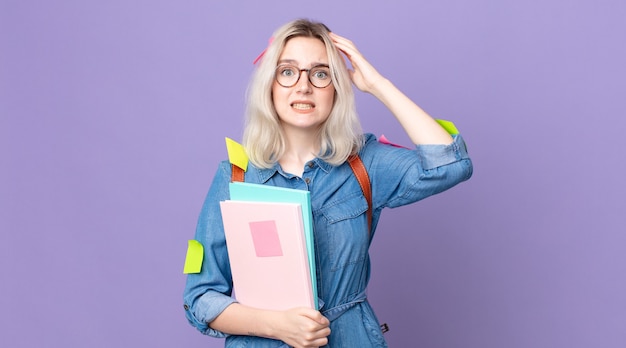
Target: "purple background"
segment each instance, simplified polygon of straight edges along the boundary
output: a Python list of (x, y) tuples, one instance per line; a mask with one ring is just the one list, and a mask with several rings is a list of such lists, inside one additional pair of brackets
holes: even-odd
[[(454, 121), (466, 139), (476, 168), (471, 181), (416, 205), (384, 212), (372, 250), (373, 270), (370, 298), (381, 319), (392, 328), (386, 335), (391, 347), (626, 347), (626, 225), (623, 140), (626, 81), (626, 4), (623, 0), (437, 1), (338, 2), (220, 1), (47, 1), (1, 0), (0, 13), (0, 347), (221, 347), (223, 341), (205, 337), (188, 325), (182, 309), (183, 265), (187, 241), (192, 238), (199, 209), (219, 160), (226, 158), (224, 136), (240, 139), (244, 91), (256, 57), (277, 25), (301, 16), (325, 21), (335, 32), (351, 38), (370, 61), (433, 116)], [(409, 142), (386, 109), (371, 96), (358, 93), (359, 108), (365, 130), (403, 144)]]

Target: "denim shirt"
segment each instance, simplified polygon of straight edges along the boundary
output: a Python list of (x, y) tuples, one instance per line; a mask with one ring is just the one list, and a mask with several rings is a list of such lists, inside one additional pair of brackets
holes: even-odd
[[(367, 202), (353, 172), (347, 162), (336, 167), (316, 157), (307, 163), (301, 177), (284, 172), (278, 164), (268, 169), (260, 169), (250, 165), (245, 175), (246, 182), (285, 187), (310, 191), (313, 216), (318, 290), (320, 310), (331, 322), (328, 347), (387, 347), (377, 319), (366, 299), (366, 289), (370, 276), (370, 263), (368, 251), (382, 209), (403, 206), (441, 192), (471, 177), (473, 168), (462, 137), (456, 134), (451, 145), (419, 145), (414, 150), (379, 143), (372, 134), (365, 134), (365, 143), (359, 154), (369, 174), (372, 192), (372, 231), (368, 233)], [(203, 333), (215, 337), (226, 337), (226, 347), (288, 347), (283, 342), (259, 337), (226, 335), (207, 326), (227, 307), (237, 300), (232, 298), (232, 280), (220, 211), (219, 202), (229, 199), (228, 184), (231, 178), (230, 162), (223, 161), (217, 171), (199, 216), (195, 237), (204, 247), (204, 257), (201, 272), (188, 275), (183, 297), (186, 316), (190, 323)]]

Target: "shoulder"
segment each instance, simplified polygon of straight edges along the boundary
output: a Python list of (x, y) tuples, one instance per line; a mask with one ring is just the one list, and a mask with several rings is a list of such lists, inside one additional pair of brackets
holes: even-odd
[(376, 136), (372, 133), (364, 133), (363, 135), (364, 145), (366, 145), (373, 142), (377, 142), (378, 141)]
[[(269, 168), (261, 168), (257, 167), (250, 162), (244, 172), (244, 181), (254, 183), (263, 183), (267, 181), (277, 170), (276, 166)], [(220, 162), (217, 176), (219, 175), (225, 178), (225, 180), (231, 181), (233, 173), (233, 165), (227, 160)]]
[(231, 163), (227, 160), (223, 160), (219, 163), (218, 170), (218, 174), (230, 176), (232, 171), (231, 167)]
[(377, 138), (374, 134), (370, 133), (364, 133), (363, 136), (362, 140), (362, 144), (359, 150), (359, 156), (362, 157), (367, 156), (367, 154), (373, 151), (375, 151), (375, 149), (379, 144), (379, 142)]

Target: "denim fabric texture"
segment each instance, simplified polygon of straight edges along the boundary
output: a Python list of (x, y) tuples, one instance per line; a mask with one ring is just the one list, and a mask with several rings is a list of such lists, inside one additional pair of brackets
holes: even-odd
[[(368, 250), (383, 208), (392, 208), (410, 204), (448, 189), (472, 176), (473, 167), (461, 135), (455, 135), (451, 145), (421, 145), (411, 149), (401, 148), (379, 143), (373, 134), (366, 134), (364, 146), (359, 154), (370, 177), (373, 201), (372, 233), (368, 233), (367, 202), (349, 165), (333, 166), (317, 158), (306, 164), (302, 177), (283, 172), (278, 164), (269, 169), (258, 169), (250, 164), (245, 175), (246, 182), (285, 187), (310, 191), (313, 212), (318, 290), (322, 313), (331, 320), (329, 347), (387, 347), (377, 319), (366, 298), (366, 289), (370, 276), (370, 264)], [(201, 272), (188, 275), (183, 297), (186, 316), (190, 323), (203, 333), (215, 337), (226, 337), (226, 347), (287, 347), (283, 342), (258, 337), (230, 336), (210, 328), (208, 324), (236, 299), (232, 299), (231, 275), (219, 205), (220, 201), (229, 199), (228, 185), (231, 175), (230, 163), (226, 160), (220, 164), (201, 210), (194, 239), (203, 244), (205, 252)]]

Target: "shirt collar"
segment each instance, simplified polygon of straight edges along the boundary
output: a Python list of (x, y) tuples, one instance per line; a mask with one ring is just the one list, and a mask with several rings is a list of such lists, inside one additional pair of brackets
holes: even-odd
[(280, 167), (279, 167), (278, 163), (275, 163), (273, 167), (269, 168), (264, 168), (258, 169), (258, 172), (259, 182), (264, 184), (273, 176), (277, 173)]
[[(275, 163), (272, 167), (268, 168), (264, 168), (258, 169), (258, 175), (260, 183), (265, 183), (272, 177), (277, 173), (286, 177), (291, 175), (283, 171), (278, 163)], [(333, 165), (325, 161), (318, 158), (313, 158), (315, 159), (309, 161), (314, 163), (321, 169), (326, 173), (328, 173), (333, 169)]]
[(333, 165), (323, 160), (316, 157), (311, 161), (313, 162), (322, 169), (325, 173), (329, 173), (332, 170), (333, 166)]

